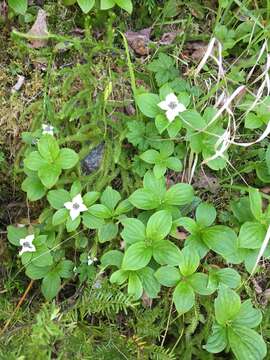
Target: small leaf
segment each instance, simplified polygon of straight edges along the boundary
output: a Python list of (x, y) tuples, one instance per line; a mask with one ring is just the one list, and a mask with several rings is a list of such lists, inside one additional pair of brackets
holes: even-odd
[(59, 275), (55, 272), (51, 272), (47, 274), (43, 279), (41, 287), (41, 290), (43, 294), (47, 300), (52, 300), (57, 294), (60, 288), (61, 284), (61, 280)]
[(57, 264), (57, 269), (56, 267), (59, 276), (66, 279), (71, 278), (73, 275), (73, 271), (74, 263), (70, 260), (62, 260), (61, 262)]
[(162, 265), (169, 265), (174, 266), (179, 265), (181, 253), (178, 247), (173, 243), (168, 240), (162, 240), (158, 241), (153, 242), (153, 256), (156, 261), (157, 262)]
[(70, 195), (67, 190), (62, 189), (58, 189), (60, 190), (50, 190), (47, 195), (47, 199), (51, 206), (55, 209), (60, 209), (64, 207), (64, 203), (68, 202), (71, 200)]
[(99, 242), (103, 243), (109, 241), (110, 241), (116, 237), (118, 232), (118, 228), (117, 224), (112, 223), (108, 223), (103, 225), (98, 228), (98, 236)]
[(145, 232), (145, 227), (143, 223), (139, 220), (134, 218), (127, 218), (121, 221), (124, 226), (124, 230), (121, 233), (122, 238), (124, 239), (127, 244), (132, 244), (140, 241), (144, 241), (146, 237)]
[(130, 0), (114, 0), (115, 3), (121, 8), (125, 10), (130, 14), (132, 13), (133, 8), (132, 1)]
[(123, 253), (117, 250), (110, 250), (103, 255), (100, 260), (101, 262), (102, 267), (113, 266), (115, 266), (119, 268), (121, 267), (121, 265), (123, 258)]
[(70, 217), (69, 216), (66, 222), (66, 228), (67, 232), (72, 232), (76, 230), (79, 226), (81, 221), (81, 217), (79, 215), (77, 218), (72, 221)]
[(100, 199), (101, 203), (107, 207), (110, 211), (113, 211), (116, 206), (121, 199), (119, 192), (113, 189), (109, 186), (108, 185), (102, 194)]
[(176, 309), (180, 315), (181, 315), (189, 311), (193, 306), (195, 302), (195, 295), (193, 289), (187, 283), (181, 282), (176, 286), (176, 287), (173, 293), (173, 300), (176, 307)]
[(103, 10), (107, 10), (111, 8), (115, 5), (115, 1), (113, 0), (101, 0), (100, 3), (100, 9)]
[(24, 238), (28, 235), (29, 235), (26, 227), (16, 227), (12, 225), (9, 225), (7, 228), (8, 234), (7, 236), (10, 243), (16, 246), (20, 246), (20, 244), (19, 240)]
[(137, 96), (136, 99), (137, 104), (141, 112), (146, 116), (150, 118), (155, 118), (158, 114), (160, 110), (159, 109), (157, 105), (160, 101), (159, 96), (155, 94), (148, 93), (144, 93)]
[(41, 182), (38, 177), (33, 177), (27, 177), (23, 182), (21, 186), (22, 190), (26, 192), (27, 192), (27, 198), (31, 201), (36, 201), (42, 198), (46, 193), (46, 189)]
[(100, 228), (104, 223), (104, 220), (101, 218), (97, 218), (99, 217), (94, 216), (88, 211), (84, 212), (83, 211), (82, 219), (83, 217), (83, 223), (87, 228), (92, 229), (96, 229)]
[(28, 0), (8, 0), (8, 5), (13, 9), (16, 14), (19, 14), (24, 15), (26, 13), (28, 5)]
[(185, 205), (191, 203), (193, 199), (194, 195), (193, 189), (191, 185), (182, 183), (180, 184), (173, 185), (166, 193), (164, 198), (164, 202), (169, 205), (178, 205), (176, 206)]
[(49, 135), (46, 134), (45, 136), (44, 134), (38, 142), (38, 149), (42, 157), (49, 162), (52, 162), (57, 159), (60, 150), (58, 144), (56, 140), (53, 136)]
[(78, 4), (83, 12), (86, 14), (92, 9), (95, 3), (95, 0), (77, 0)]
[(252, 213), (256, 220), (261, 221), (263, 217), (262, 206), (262, 198), (260, 194), (258, 189), (253, 188), (249, 188), (249, 192), (250, 208)]
[(266, 230), (265, 226), (257, 222), (246, 222), (241, 226), (239, 234), (239, 246), (243, 248), (252, 249), (256, 249), (260, 248), (262, 244), (266, 234)]
[(112, 214), (108, 207), (102, 204), (95, 204), (88, 208), (89, 213), (94, 216), (103, 219), (108, 219), (112, 217)]
[(31, 279), (36, 280), (41, 279), (46, 276), (48, 272), (49, 272), (51, 267), (49, 266), (44, 267), (36, 266), (32, 264), (29, 264), (26, 268), (26, 275)]
[(147, 238), (155, 241), (164, 239), (169, 233), (171, 229), (172, 225), (172, 218), (171, 213), (165, 210), (161, 210), (152, 215), (147, 222), (146, 233)]
[(92, 192), (87, 192), (83, 197), (83, 201), (86, 206), (89, 207), (95, 203), (98, 199), (100, 195), (100, 193), (95, 191), (90, 191)]
[(25, 167), (33, 171), (38, 171), (43, 165), (47, 164), (46, 160), (44, 160), (41, 156), (38, 151), (33, 151), (25, 158), (24, 163)]
[(57, 226), (64, 223), (67, 219), (69, 215), (69, 211), (63, 207), (55, 212), (53, 216), (52, 221), (53, 226)]
[(134, 272), (130, 272), (129, 274), (128, 285), (128, 294), (129, 294), (133, 295), (135, 300), (139, 299), (142, 296), (143, 290), (142, 284), (140, 279), (138, 275)]
[(226, 348), (227, 344), (227, 341), (226, 328), (220, 325), (216, 324), (214, 324), (212, 329), (212, 333), (211, 335), (208, 339), (206, 344), (202, 347), (211, 353), (218, 353), (222, 351)]
[(188, 279), (188, 283), (191, 285), (195, 292), (201, 295), (209, 295), (216, 291), (216, 286), (213, 284), (209, 283), (209, 276), (203, 273), (193, 273)]
[(123, 284), (127, 279), (128, 278), (129, 272), (121, 269), (112, 273), (111, 278), (110, 276), (110, 281), (111, 283), (115, 283), (119, 285)]
[(61, 168), (54, 164), (44, 164), (38, 171), (38, 175), (42, 183), (46, 188), (50, 188), (54, 186), (56, 184), (61, 173)]
[(130, 246), (126, 251), (124, 255), (122, 266), (123, 270), (137, 270), (142, 268), (146, 266), (149, 262), (152, 256), (152, 249), (143, 242), (139, 242)]
[(266, 345), (262, 337), (255, 331), (246, 327), (240, 326), (234, 326), (228, 328), (228, 340), (232, 350), (237, 359), (238, 360), (248, 360), (246, 359), (255, 360), (262, 360), (266, 356), (267, 352)]
[(214, 303), (215, 311), (215, 316), (218, 323), (223, 326), (227, 324), (227, 322), (233, 320), (238, 314), (240, 310), (241, 305), (241, 301), (239, 295), (235, 292), (229, 288), (224, 285), (221, 285), (218, 294), (217, 298), (216, 298)]
[(73, 150), (68, 148), (65, 148), (61, 149), (58, 157), (56, 161), (57, 164), (63, 169), (70, 169), (74, 167), (78, 162), (79, 161), (79, 157), (77, 153)]
[(181, 251), (180, 255), (180, 259), (179, 266), (181, 272), (184, 276), (188, 276), (194, 273), (197, 269), (200, 263), (200, 258), (196, 251), (194, 251), (187, 246)]
[(208, 227), (212, 225), (214, 222), (216, 218), (216, 211), (213, 205), (212, 204), (202, 203), (197, 207), (196, 212), (196, 220), (200, 226), (204, 227)]
[(260, 310), (256, 309), (252, 306), (251, 300), (247, 300), (242, 304), (239, 312), (232, 322), (232, 326), (243, 326), (251, 328), (255, 328), (256, 327), (261, 323), (262, 319), (262, 314)]
[(159, 282), (160, 284), (168, 287), (172, 287), (174, 286), (180, 281), (181, 277), (179, 270), (175, 267), (171, 266), (167, 265), (169, 266), (163, 266), (158, 269), (154, 274), (156, 278)]
[(145, 268), (138, 270), (137, 273), (139, 276), (143, 286), (143, 288), (147, 295), (151, 298), (156, 298), (160, 290), (160, 285), (159, 283), (154, 276), (154, 271), (153, 269), (149, 267), (145, 267)]
[(159, 156), (159, 152), (155, 150), (148, 150), (146, 151), (140, 155), (140, 158), (144, 161), (150, 164), (155, 164)]
[(160, 205), (159, 200), (157, 196), (145, 189), (138, 189), (129, 197), (129, 201), (137, 208), (145, 210), (149, 210), (157, 208)]

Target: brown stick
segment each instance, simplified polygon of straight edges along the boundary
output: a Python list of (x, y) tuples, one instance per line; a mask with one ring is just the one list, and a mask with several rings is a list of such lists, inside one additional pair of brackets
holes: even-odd
[(31, 280), (29, 284), (24, 293), (20, 299), (13, 312), (10, 317), (5, 324), (3, 328), (0, 332), (0, 337), (6, 331), (11, 321), (18, 310), (21, 306), (30, 290), (31, 290), (32, 286), (33, 286), (34, 280)]

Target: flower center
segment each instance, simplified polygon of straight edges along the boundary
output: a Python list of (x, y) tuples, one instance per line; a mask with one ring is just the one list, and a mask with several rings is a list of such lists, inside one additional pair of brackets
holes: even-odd
[(31, 248), (31, 247), (30, 243), (26, 241), (26, 242), (23, 243), (23, 247), (26, 248)]
[(168, 106), (171, 110), (173, 110), (178, 106), (177, 102), (173, 102), (173, 101), (169, 103)]
[(45, 131), (51, 131), (51, 127), (49, 126), (48, 125), (45, 129)]
[(72, 207), (73, 207), (73, 209), (77, 210), (81, 207), (80, 206), (78, 203), (74, 203)]

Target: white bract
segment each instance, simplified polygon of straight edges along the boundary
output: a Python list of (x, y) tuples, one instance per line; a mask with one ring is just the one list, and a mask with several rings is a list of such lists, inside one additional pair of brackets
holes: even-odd
[(72, 201), (64, 203), (64, 207), (70, 210), (70, 216), (72, 220), (72, 221), (76, 219), (80, 214), (80, 213), (88, 210), (88, 208), (84, 205), (83, 200), (80, 193), (72, 199)]
[(161, 109), (166, 111), (166, 116), (169, 122), (172, 122), (175, 118), (177, 116), (182, 112), (186, 110), (186, 108), (183, 104), (178, 101), (178, 99), (174, 93), (171, 93), (167, 95), (164, 101), (161, 101), (158, 105)]
[(46, 124), (42, 124), (42, 131), (43, 129), (42, 134), (45, 135), (43, 134), (48, 134), (53, 136), (54, 134), (54, 127), (52, 125)]
[(33, 245), (34, 235), (29, 235), (24, 238), (19, 240), (20, 244), (22, 247), (21, 251), (19, 253), (20, 257), (23, 253), (28, 252), (35, 252), (36, 250), (36, 248), (34, 244)]

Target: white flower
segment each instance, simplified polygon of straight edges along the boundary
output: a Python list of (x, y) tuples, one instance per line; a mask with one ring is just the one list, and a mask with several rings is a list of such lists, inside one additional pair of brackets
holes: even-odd
[(22, 247), (21, 252), (20, 250), (19, 255), (21, 255), (26, 252), (35, 252), (36, 250), (36, 248), (34, 244), (33, 245), (34, 235), (29, 235), (24, 238), (19, 240), (20, 244)]
[(173, 93), (171, 93), (166, 96), (165, 101), (161, 101), (158, 105), (161, 109), (166, 111), (166, 116), (170, 123), (171, 122), (175, 119), (176, 115), (177, 116), (182, 112), (186, 110), (186, 108), (183, 104), (179, 102), (175, 94)]
[(45, 135), (43, 134), (48, 134), (53, 136), (54, 134), (54, 127), (52, 125), (46, 124), (42, 124), (42, 130), (43, 128), (42, 134)]
[(88, 209), (84, 204), (80, 193), (73, 198), (71, 202), (68, 202), (64, 203), (64, 207), (70, 210), (70, 216), (73, 222), (80, 214), (81, 212), (89, 210)]
[(87, 264), (90, 266), (91, 265), (95, 262), (99, 260), (95, 257), (93, 258), (92, 259), (89, 255), (88, 257)]

